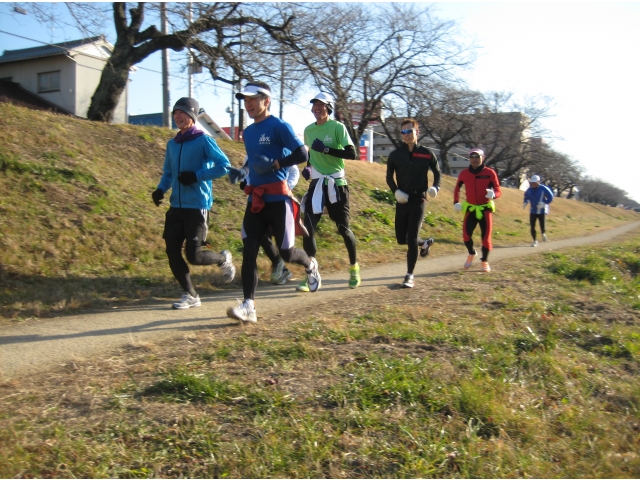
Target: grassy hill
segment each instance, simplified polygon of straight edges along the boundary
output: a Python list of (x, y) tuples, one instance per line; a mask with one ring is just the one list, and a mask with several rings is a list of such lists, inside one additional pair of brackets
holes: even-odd
[[(160, 179), (166, 141), (174, 134), (168, 129), (127, 125), (106, 125), (33, 111), (0, 103), (0, 289), (3, 300), (0, 310), (0, 317), (14, 320), (73, 312), (81, 309), (106, 307), (118, 302), (143, 301), (150, 298), (175, 298), (179, 293), (168, 267), (161, 235), (166, 207), (156, 208), (149, 197)], [(361, 266), (405, 259), (405, 248), (395, 244), (393, 221), (395, 207), (387, 200), (384, 165), (348, 161), (347, 174), (351, 187), (353, 230), (358, 240), (358, 253)], [(547, 222), (550, 240), (590, 233), (639, 218), (637, 213), (557, 198)], [(241, 261), (240, 228), (246, 197), (238, 188), (221, 179), (214, 183), (215, 203), (212, 211), (209, 238), (215, 251), (230, 248), (238, 267)], [(452, 209), (453, 177), (445, 177), (440, 195), (429, 204), (423, 227), (424, 236), (435, 236), (434, 255), (457, 252), (464, 256), (459, 223), (461, 219)], [(528, 213), (522, 210), (522, 191), (506, 190), (498, 202), (494, 241), (496, 246), (529, 243)], [(318, 260), (323, 271), (347, 270), (346, 250), (332, 223), (327, 218), (320, 223)], [(218, 269), (214, 267), (193, 267), (192, 276), (200, 293), (239, 286), (239, 278), (232, 285), (221, 285)], [(219, 141), (234, 165), (240, 165), (244, 154), (243, 146), (232, 141)], [(259, 262), (264, 280), (268, 277), (269, 263), (262, 254)], [(309, 184), (302, 179), (295, 191), (301, 197)]]
[[(261, 319), (256, 325), (189, 331), (159, 343), (134, 341), (112, 353), (71, 360), (39, 374), (0, 379), (0, 478), (640, 478), (640, 333), (640, 238), (636, 231), (609, 242), (502, 261), (495, 273), (459, 272), (432, 276), (412, 289), (382, 288), (371, 294), (355, 294), (339, 307), (321, 295), (311, 310), (308, 302), (293, 302), (285, 315)], [(165, 208), (156, 208), (148, 198), (159, 177), (164, 143), (172, 134), (164, 129), (104, 125), (39, 114), (0, 104), (0, 146), (0, 283), (3, 322), (165, 296), (175, 298), (177, 287), (170, 276), (160, 236)], [(352, 187), (354, 224), (362, 266), (403, 259), (406, 250), (393, 242), (393, 205), (384, 202), (384, 166), (350, 162), (347, 170)], [(635, 213), (559, 199), (553, 203), (548, 232), (551, 239), (587, 234), (639, 218)], [(453, 179), (446, 177), (442, 192), (430, 205), (423, 230), (437, 238), (432, 255), (456, 252), (464, 259), (458, 216), (451, 211)], [(231, 245), (237, 254), (244, 196), (224, 180), (216, 183), (217, 199), (210, 232), (217, 250)], [(521, 192), (508, 190), (498, 202), (496, 246), (528, 244), (527, 213), (521, 210)], [(345, 269), (345, 251), (327, 220), (322, 222), (320, 261), (324, 270)], [(202, 293), (221, 288), (216, 267), (200, 268), (196, 280)], [(241, 145), (220, 142), (236, 165), (243, 157)]]

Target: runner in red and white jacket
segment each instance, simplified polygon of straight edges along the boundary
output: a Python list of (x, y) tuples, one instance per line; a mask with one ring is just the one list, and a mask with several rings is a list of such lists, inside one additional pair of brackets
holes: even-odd
[[(488, 256), (492, 248), (492, 214), (495, 210), (494, 199), (499, 198), (501, 194), (500, 184), (496, 171), (484, 165), (485, 156), (483, 150), (476, 148), (470, 150), (469, 155), (470, 167), (460, 173), (454, 189), (454, 208), (457, 212), (464, 211), (463, 230), (463, 241), (468, 250), (468, 257), (464, 265), (465, 270), (470, 268), (477, 253), (471, 236), (477, 225), (480, 225), (482, 240), (482, 270), (486, 272), (490, 271)], [(466, 201), (460, 203), (460, 189), (463, 185), (465, 189)]]

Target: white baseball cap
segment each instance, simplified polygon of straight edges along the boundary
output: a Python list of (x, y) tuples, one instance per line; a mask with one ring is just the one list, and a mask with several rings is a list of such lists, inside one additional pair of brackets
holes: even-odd
[(333, 97), (329, 94), (322, 92), (318, 93), (313, 99), (310, 100), (310, 104), (317, 100), (325, 104), (332, 106), (334, 102)]
[(243, 90), (235, 95), (236, 99), (242, 99), (246, 96), (254, 96), (262, 94), (271, 97), (271, 92), (264, 88), (251, 84), (247, 84)]
[(530, 179), (530, 183), (540, 183), (541, 178), (537, 175), (533, 175)]

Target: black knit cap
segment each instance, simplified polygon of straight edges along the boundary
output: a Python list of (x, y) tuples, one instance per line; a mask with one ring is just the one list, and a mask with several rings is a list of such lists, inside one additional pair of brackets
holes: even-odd
[(199, 104), (194, 98), (188, 97), (181, 97), (175, 104), (173, 108), (172, 113), (177, 110), (183, 111), (187, 114), (193, 119), (194, 123), (196, 123), (199, 110)]

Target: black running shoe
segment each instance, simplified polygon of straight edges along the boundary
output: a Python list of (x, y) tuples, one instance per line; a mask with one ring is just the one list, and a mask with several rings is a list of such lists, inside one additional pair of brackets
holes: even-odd
[(420, 256), (423, 257), (427, 257), (429, 254), (430, 248), (433, 244), (434, 242), (434, 238), (430, 237), (424, 241), (420, 248)]

